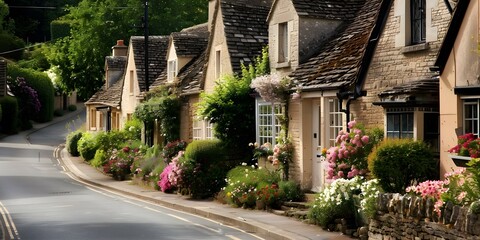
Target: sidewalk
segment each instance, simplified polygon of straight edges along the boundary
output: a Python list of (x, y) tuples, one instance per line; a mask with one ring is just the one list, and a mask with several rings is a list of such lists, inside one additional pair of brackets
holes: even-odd
[(80, 180), (92, 185), (123, 194), (139, 198), (143, 200), (167, 207), (201, 216), (221, 223), (227, 225), (234, 226), (248, 232), (254, 233), (266, 239), (293, 239), (297, 240), (304, 239), (352, 239), (337, 232), (328, 232), (323, 230), (318, 226), (307, 224), (292, 218), (277, 215), (265, 211), (251, 210), (239, 208), (235, 208), (210, 200), (189, 200), (187, 197), (175, 194), (167, 194), (157, 191), (146, 189), (140, 186), (134, 185), (129, 181), (116, 181), (100, 172), (86, 163), (79, 157), (72, 157), (62, 145), (57, 149), (56, 154), (64, 164), (68, 171)]
[[(229, 226), (233, 226), (248, 232), (254, 233), (258, 236), (268, 239), (277, 239), (282, 240), (293, 239), (297, 240), (306, 239), (336, 239), (340, 240), (347, 239), (353, 239), (338, 232), (330, 232), (322, 230), (319, 226), (304, 223), (296, 219), (277, 215), (264, 211), (235, 208), (210, 200), (189, 200), (187, 197), (175, 194), (167, 194), (157, 191), (147, 189), (138, 185), (134, 185), (129, 181), (116, 181), (100, 172), (86, 163), (80, 157), (72, 157), (66, 150), (62, 144), (55, 151), (55, 155), (64, 165), (68, 174), (80, 181), (111, 191), (134, 197), (170, 208), (198, 215), (221, 223)], [(77, 110), (60, 117), (56, 117), (53, 121), (41, 124), (35, 123), (33, 129), (18, 134), (27, 140), (30, 134), (64, 119), (73, 118), (83, 110), (84, 106), (83, 103), (77, 105)]]

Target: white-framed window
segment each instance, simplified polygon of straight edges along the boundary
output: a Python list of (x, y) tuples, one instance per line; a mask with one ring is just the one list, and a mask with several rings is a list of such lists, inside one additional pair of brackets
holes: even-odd
[(386, 134), (387, 138), (414, 138), (414, 108), (388, 108), (386, 115), (387, 124), (386, 129)]
[(132, 94), (134, 93), (134, 71), (132, 70), (130, 70), (129, 77), (129, 93)]
[(410, 18), (411, 26), (410, 24), (411, 34), (411, 44), (416, 44), (425, 42), (426, 38), (426, 0), (410, 0)]
[(338, 99), (339, 98), (328, 98), (330, 99), (325, 99), (327, 100), (328, 112), (328, 140), (329, 146), (335, 146), (336, 137), (337, 137), (339, 132), (344, 129), (344, 114), (341, 110), (340, 103)]
[(193, 123), (193, 140), (213, 139), (214, 139), (213, 132), (213, 124), (206, 120), (205, 120), (198, 118), (194, 118)]
[(274, 146), (276, 143), (276, 139), (279, 135), (281, 130), (281, 125), (279, 117), (283, 116), (284, 112), (284, 106), (281, 104), (273, 104), (257, 98), (256, 111), (256, 133), (257, 137), (256, 142), (261, 145), (267, 142), (272, 143)]
[(216, 79), (220, 78), (222, 69), (221, 68), (221, 50), (216, 50), (215, 55), (215, 77)]
[(463, 124), (464, 134), (467, 133), (472, 133), (477, 137), (479, 137), (479, 126), (480, 122), (479, 115), (480, 99), (464, 99), (463, 102)]
[(173, 82), (174, 80), (177, 75), (177, 61), (175, 60), (172, 60), (168, 61), (167, 72), (168, 70), (168, 82)]
[(277, 62), (280, 63), (285, 63), (289, 61), (289, 52), (288, 47), (289, 41), (288, 22), (286, 22), (278, 24), (278, 41), (277, 39), (278, 45), (278, 50), (277, 55), (278, 57)]

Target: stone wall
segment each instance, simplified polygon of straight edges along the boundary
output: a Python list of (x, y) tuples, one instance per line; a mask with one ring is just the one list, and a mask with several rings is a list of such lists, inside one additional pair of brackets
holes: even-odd
[(434, 240), (441, 239), (480, 239), (480, 215), (469, 212), (467, 207), (454, 206), (453, 204), (447, 203), (441, 217), (434, 211), (434, 203), (432, 199), (427, 200), (420, 197), (389, 193), (391, 194), (381, 194), (377, 203), (378, 214), (375, 218), (370, 220), (368, 238), (373, 240), (396, 239), (430, 239)]

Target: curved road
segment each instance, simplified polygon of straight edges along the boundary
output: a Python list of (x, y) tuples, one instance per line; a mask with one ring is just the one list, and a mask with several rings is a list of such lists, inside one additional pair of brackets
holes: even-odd
[(69, 131), (80, 126), (84, 121), (85, 113), (81, 112), (78, 115), (34, 132), (27, 136), (21, 134), (0, 139), (0, 222), (2, 222), (3, 234), (5, 239), (67, 239), (71, 240), (82, 239), (183, 239), (260, 239), (251, 234), (202, 218), (107, 192), (101, 189), (96, 189), (85, 186), (71, 179), (64, 173), (53, 156), (53, 152), (58, 145), (64, 142), (65, 137)]

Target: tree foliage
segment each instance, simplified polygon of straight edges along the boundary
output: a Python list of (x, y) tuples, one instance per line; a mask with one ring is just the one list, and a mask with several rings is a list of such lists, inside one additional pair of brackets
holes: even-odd
[[(111, 54), (111, 48), (118, 39), (128, 40), (133, 35), (143, 35), (143, 29), (136, 27), (141, 25), (141, 18), (144, 14), (143, 1), (135, 0), (106, 0), (102, 1), (90, 0), (82, 0), (77, 6), (68, 8), (68, 14), (61, 19), (70, 23), (70, 35), (53, 43), (51, 50), (48, 54), (49, 61), (56, 66), (64, 88), (68, 91), (77, 90), (80, 97), (85, 99), (89, 97), (101, 87), (103, 83), (104, 57)], [(207, 2), (200, 0), (177, 0), (173, 1), (161, 0), (151, 0), (149, 4), (149, 29), (150, 35), (167, 34), (198, 23), (205, 22), (207, 18)]]

